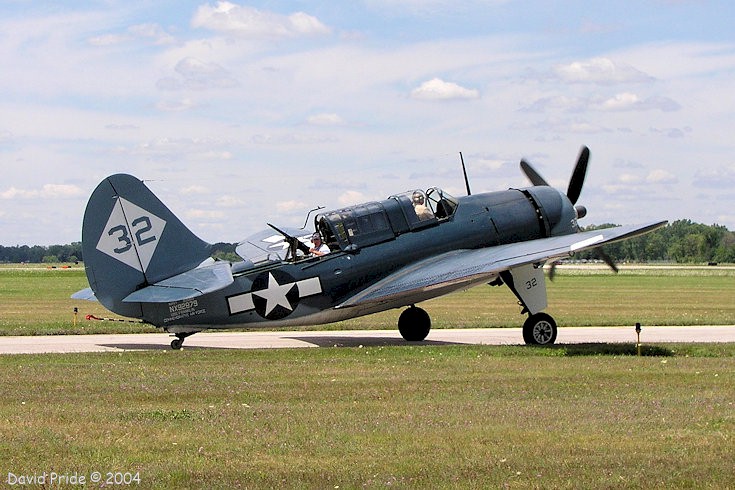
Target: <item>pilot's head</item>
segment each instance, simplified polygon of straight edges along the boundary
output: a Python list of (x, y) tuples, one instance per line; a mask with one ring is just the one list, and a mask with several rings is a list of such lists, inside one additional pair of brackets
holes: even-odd
[(321, 242), (321, 238), (319, 234), (318, 233), (314, 233), (311, 238), (312, 243)]
[(412, 196), (412, 200), (414, 205), (421, 204), (425, 203), (424, 202), (424, 196), (421, 192), (417, 191), (415, 191)]

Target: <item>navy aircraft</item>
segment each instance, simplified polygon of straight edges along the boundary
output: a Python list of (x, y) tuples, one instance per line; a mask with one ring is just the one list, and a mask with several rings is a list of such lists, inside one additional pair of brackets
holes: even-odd
[(529, 344), (554, 344), (557, 334), (557, 323), (545, 312), (547, 298), (543, 266), (581, 251), (637, 236), (666, 225), (666, 221), (582, 232), (577, 221), (587, 213), (585, 207), (577, 205), (586, 173), (590, 150), (583, 146), (566, 193), (554, 189), (524, 160), (520, 166), (534, 186), (472, 195), (467, 182), (467, 196), (453, 197), (439, 188), (410, 190), (381, 200), (320, 213), (314, 217), (315, 234), (273, 226), (240, 242), (235, 250), (243, 261), (222, 261), (211, 258), (213, 246), (197, 237), (137, 178), (122, 174), (112, 175), (101, 182), (90, 197), (83, 220), (82, 243), (86, 272), (91, 287), (73, 297), (98, 300), (109, 310), (123, 316), (140, 319), (175, 335), (170, 347), (180, 350), (186, 337), (206, 329), (316, 325), (348, 319), (390, 309), (407, 307), (398, 317), (398, 328), (405, 341), (424, 341), (432, 327), (429, 314), (415, 304), (446, 294), (483, 284), (509, 287), (528, 316), (523, 326), (523, 340)]

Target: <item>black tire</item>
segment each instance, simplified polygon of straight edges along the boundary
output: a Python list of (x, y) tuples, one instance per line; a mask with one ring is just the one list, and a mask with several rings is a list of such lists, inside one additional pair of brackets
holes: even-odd
[(398, 321), (398, 329), (402, 336), (406, 341), (413, 342), (423, 341), (429, 333), (431, 328), (431, 321), (430, 317), (426, 311), (414, 306), (412, 306), (402, 312)]
[(176, 350), (180, 350), (181, 349), (183, 345), (184, 339), (179, 338), (175, 338), (177, 339), (172, 340), (170, 345), (172, 349)]
[(523, 329), (523, 337), (526, 344), (533, 345), (553, 345), (557, 336), (557, 326), (555, 320), (549, 315), (545, 313), (538, 313), (534, 315), (530, 315), (528, 319), (524, 322)]

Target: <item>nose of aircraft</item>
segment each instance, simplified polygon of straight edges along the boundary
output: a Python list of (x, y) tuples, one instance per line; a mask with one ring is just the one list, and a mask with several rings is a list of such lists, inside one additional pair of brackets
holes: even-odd
[(583, 146), (580, 151), (566, 194), (551, 188), (545, 179), (526, 161), (522, 159), (520, 165), (523, 172), (535, 186), (529, 190), (536, 200), (550, 226), (551, 235), (568, 233), (578, 230), (577, 220), (587, 215), (587, 209), (581, 205), (575, 205), (580, 196), (586, 175), (590, 153), (587, 147)]
[(578, 228), (576, 223), (577, 215), (577, 211), (565, 194), (554, 188), (546, 186), (528, 188), (528, 191), (533, 197), (541, 213), (548, 225), (550, 235), (555, 235), (564, 234), (576, 231)]

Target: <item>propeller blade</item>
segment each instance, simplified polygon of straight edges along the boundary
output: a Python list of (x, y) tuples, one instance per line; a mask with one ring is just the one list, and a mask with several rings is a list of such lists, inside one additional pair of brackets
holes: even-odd
[(558, 261), (554, 261), (550, 266), (548, 276), (550, 281), (553, 281), (555, 277), (556, 273), (556, 268)]
[(520, 164), (521, 168), (524, 173), (534, 186), (550, 186), (541, 175), (532, 167), (530, 163), (526, 162), (525, 160), (521, 160)]
[(581, 151), (570, 181), (567, 192), (567, 196), (572, 204), (576, 204), (581, 192), (585, 178), (590, 154), (588, 147), (584, 146)]
[(618, 273), (619, 271), (618, 267), (617, 266), (610, 256), (601, 248), (597, 248), (596, 251), (597, 255), (609, 266), (614, 273)]

